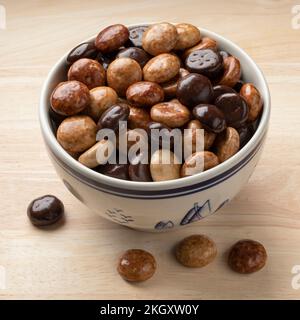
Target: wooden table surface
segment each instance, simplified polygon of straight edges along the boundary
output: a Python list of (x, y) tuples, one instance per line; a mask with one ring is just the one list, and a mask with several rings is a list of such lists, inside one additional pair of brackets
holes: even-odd
[[(292, 288), (292, 267), (300, 264), (300, 30), (293, 29), (291, 24), (294, 1), (225, 1), (167, 0), (77, 1), (30, 0), (26, 1), (0, 0), (6, 9), (7, 30), (0, 30), (0, 89), (1, 105), (0, 128), (0, 280), (0, 299), (26, 298), (33, 299), (122, 299), (168, 299), (235, 299), (300, 298), (300, 291)], [(263, 155), (250, 181), (233, 201), (218, 214), (183, 230), (162, 234), (152, 234), (133, 231), (104, 220), (91, 212), (68, 192), (57, 176), (47, 156), (40, 132), (38, 118), (38, 106), (41, 87), (50, 68), (61, 55), (105, 26), (114, 23), (130, 24), (149, 21), (189, 22), (215, 31), (231, 39), (247, 51), (264, 71), (271, 90), (272, 112), (269, 134)], [(214, 263), (202, 269), (192, 270), (183, 267), (174, 260), (171, 251), (175, 243), (183, 237), (195, 233), (205, 233), (217, 242), (219, 254)], [(261, 272), (247, 276), (235, 274), (226, 265), (226, 251), (233, 243), (242, 238), (252, 238), (262, 242), (267, 249), (269, 257), (267, 265)], [(159, 266), (156, 275), (147, 282), (137, 285), (128, 284), (118, 276), (115, 267), (118, 256), (123, 250), (134, 247), (146, 248), (156, 256)], [(35, 197), (49, 193), (56, 194), (64, 201), (66, 209), (66, 221), (57, 227), (44, 230), (33, 227), (27, 219), (26, 210), (28, 203)]]

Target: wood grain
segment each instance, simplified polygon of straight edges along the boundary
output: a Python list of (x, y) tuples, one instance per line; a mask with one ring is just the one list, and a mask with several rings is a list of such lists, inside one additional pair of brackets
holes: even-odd
[[(7, 11), (7, 30), (0, 30), (0, 90), (1, 94), (0, 139), (0, 265), (6, 268), (6, 289), (0, 289), (0, 299), (58, 299), (99, 299), (103, 298), (154, 299), (178, 298), (189, 299), (276, 299), (300, 299), (300, 291), (292, 288), (292, 267), (300, 263), (300, 193), (300, 90), (300, 30), (291, 29), (291, 8), (296, 1), (225, 1), (207, 1), (147, 0), (99, 1), (1, 0)], [(64, 53), (108, 24), (117, 23), (129, 24), (150, 21), (189, 22), (217, 32), (231, 39), (243, 48), (255, 59), (264, 72), (270, 86), (272, 101), (272, 117), (266, 146), (261, 160), (248, 184), (242, 191), (222, 212), (186, 229), (165, 234), (147, 234), (126, 229), (104, 220), (89, 211), (68, 192), (56, 175), (47, 157), (40, 133), (38, 119), (38, 103), (41, 86), (51, 66)], [(202, 270), (189, 270), (179, 265), (172, 256), (172, 248), (180, 238), (194, 233), (204, 233), (215, 239), (218, 246), (219, 254), (215, 262)], [(262, 242), (267, 248), (269, 259), (266, 267), (259, 273), (249, 276), (241, 276), (229, 270), (226, 263), (226, 252), (233, 243), (242, 238), (252, 238)], [(141, 247), (149, 250), (157, 257), (159, 268), (154, 278), (140, 285), (127, 284), (117, 275), (115, 265), (119, 254), (124, 250), (133, 247)], [(34, 197), (50, 193), (56, 194), (64, 201), (66, 208), (66, 221), (55, 229), (41, 230), (32, 227), (26, 216), (27, 205)]]

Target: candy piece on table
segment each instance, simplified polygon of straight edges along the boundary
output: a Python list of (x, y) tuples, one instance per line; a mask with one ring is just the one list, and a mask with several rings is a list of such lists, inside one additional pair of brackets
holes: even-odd
[(154, 274), (156, 270), (157, 265), (155, 259), (152, 254), (146, 251), (139, 249), (130, 249), (125, 252), (120, 258), (118, 263), (117, 270), (120, 275), (124, 280), (132, 282), (138, 282), (145, 281), (151, 278)]
[(204, 235), (192, 235), (187, 237), (180, 241), (178, 245), (176, 246), (175, 255), (178, 262), (187, 267), (196, 268), (201, 268), (211, 263), (215, 258), (217, 254), (217, 248), (215, 243), (208, 237)]
[(258, 242), (253, 240), (245, 239), (246, 240), (241, 240), (236, 243), (230, 250), (228, 258), (228, 263), (232, 270), (242, 274), (248, 274), (256, 272), (260, 270), (265, 266), (267, 259), (267, 254), (265, 249), (263, 245)]
[(52, 195), (46, 195), (33, 200), (29, 205), (27, 210), (27, 214), (32, 224), (36, 226), (46, 226), (51, 225), (62, 219), (64, 212), (64, 206), (62, 202), (56, 197)]

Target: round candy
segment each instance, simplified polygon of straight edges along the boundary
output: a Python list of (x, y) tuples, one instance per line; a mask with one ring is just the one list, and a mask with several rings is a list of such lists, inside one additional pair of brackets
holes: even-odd
[(153, 276), (156, 270), (156, 263), (155, 259), (152, 254), (146, 251), (138, 249), (132, 249), (126, 251), (121, 257), (117, 268), (118, 272), (123, 279), (128, 281), (135, 282), (139, 282), (147, 280)]
[(97, 36), (95, 40), (95, 45), (98, 50), (104, 53), (112, 52), (112, 51), (116, 50), (122, 46), (124, 44), (125, 44), (129, 37), (129, 32), (127, 28), (127, 27), (121, 24), (117, 24), (109, 26), (101, 31)]
[(227, 93), (220, 96), (216, 99), (215, 104), (219, 109), (223, 111), (224, 114), (226, 119), (227, 125), (232, 127), (237, 128), (241, 126), (247, 121), (249, 110), (248, 106), (246, 102), (239, 94), (235, 93)]
[(95, 59), (99, 53), (93, 42), (85, 42), (80, 44), (70, 51), (70, 52), (67, 57), (66, 61), (68, 65), (70, 65), (76, 61), (82, 58), (86, 58)]
[(70, 68), (68, 72), (68, 80), (75, 80), (79, 81), (83, 83), (90, 89), (92, 89), (99, 86), (103, 86), (105, 83), (106, 72), (102, 66), (98, 61), (86, 58), (82, 58), (73, 63)]
[(118, 130), (119, 122), (122, 121), (127, 121), (130, 111), (129, 106), (125, 103), (119, 103), (110, 107), (105, 111), (104, 111), (99, 119), (98, 124), (97, 124), (99, 129), (108, 128), (116, 131)]
[(162, 22), (163, 23), (158, 23), (151, 26), (144, 32), (142, 40), (142, 45), (144, 50), (154, 56), (164, 53), (168, 53), (175, 47), (178, 37), (178, 35), (176, 27), (170, 23)]
[(82, 115), (78, 116), (67, 117), (60, 125), (57, 131), (57, 140), (66, 151), (72, 153), (79, 153), (84, 151), (88, 149), (96, 143), (96, 137), (97, 127), (94, 121), (90, 117)]
[(134, 60), (130, 58), (118, 58), (112, 62), (109, 66), (107, 70), (107, 81), (108, 85), (116, 91), (119, 96), (126, 96), (126, 91), (129, 86), (134, 83), (142, 80), (142, 70), (139, 64)]
[(194, 106), (193, 113), (194, 117), (200, 121), (204, 128), (208, 130), (209, 131), (216, 133), (222, 132), (226, 127), (226, 122), (225, 117), (223, 112), (215, 106), (214, 105), (206, 104), (200, 104), (195, 107)]
[(84, 84), (78, 81), (68, 81), (59, 83), (52, 93), (50, 99), (51, 107), (57, 114), (65, 116), (74, 115), (80, 112), (88, 106), (90, 102), (90, 95), (88, 87)]
[(192, 72), (199, 73), (206, 76), (211, 79), (216, 78), (221, 72), (223, 68), (223, 59), (221, 55), (216, 51), (212, 49), (204, 49), (202, 50), (197, 50), (190, 53), (185, 60), (185, 64), (188, 71)]
[(180, 79), (177, 86), (177, 96), (179, 101), (184, 105), (189, 107), (193, 107), (198, 104), (203, 103), (208, 103), (212, 100), (213, 94), (213, 89), (210, 80), (206, 77), (202, 75), (195, 73), (191, 73)]
[(142, 69), (144, 67), (146, 63), (150, 60), (150, 57), (143, 49), (134, 47), (128, 47), (130, 48), (125, 48), (120, 51), (117, 55), (116, 58), (129, 58), (133, 59), (139, 63)]
[(55, 223), (63, 217), (64, 213), (64, 206), (62, 202), (56, 197), (52, 195), (46, 195), (32, 201), (29, 205), (27, 211), (28, 216), (33, 225), (38, 226), (45, 226), (50, 225)]
[(212, 262), (215, 258), (217, 254), (217, 248), (215, 243), (211, 239), (204, 235), (191, 235), (180, 242), (177, 246), (175, 251), (176, 259), (183, 265), (187, 267), (200, 268), (205, 266)]
[(217, 85), (213, 87), (213, 95), (212, 102), (215, 102), (218, 97), (226, 93), (236, 93), (236, 92), (233, 88), (223, 85)]
[(263, 245), (255, 240), (240, 240), (231, 248), (228, 259), (229, 266), (235, 271), (239, 273), (246, 274), (252, 273), (258, 271), (264, 267), (266, 263), (267, 258), (267, 254), (265, 249)]

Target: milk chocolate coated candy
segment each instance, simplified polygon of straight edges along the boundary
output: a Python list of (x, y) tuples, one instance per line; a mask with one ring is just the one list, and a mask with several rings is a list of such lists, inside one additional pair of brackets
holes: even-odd
[(194, 117), (200, 121), (204, 128), (208, 130), (209, 131), (216, 133), (222, 132), (226, 127), (226, 123), (224, 113), (219, 109), (216, 106), (208, 104), (200, 104), (195, 107), (194, 106), (193, 113)]
[(231, 248), (228, 259), (229, 266), (235, 271), (239, 273), (246, 274), (257, 272), (265, 266), (267, 258), (267, 254), (265, 249), (263, 245), (255, 240), (240, 240)]
[(96, 143), (96, 137), (97, 127), (94, 121), (90, 117), (81, 115), (79, 116), (74, 116), (66, 118), (59, 126), (57, 132), (57, 140), (67, 152), (74, 153), (79, 153), (85, 151)]
[(187, 57), (185, 63), (186, 67), (188, 71), (202, 74), (211, 79), (216, 78), (222, 72), (223, 66), (223, 59), (221, 55), (217, 51), (210, 49), (205, 49), (201, 50), (197, 50), (190, 53)]
[(146, 251), (138, 249), (132, 249), (126, 251), (121, 257), (119, 261), (118, 268), (117, 267), (118, 272), (123, 279), (132, 282), (139, 282), (147, 280), (153, 276), (156, 270), (156, 263), (155, 259), (152, 254)]
[(169, 23), (164, 22), (162, 23), (158, 23), (151, 26), (144, 32), (142, 40), (142, 45), (144, 50), (154, 56), (164, 53), (170, 52), (175, 46), (178, 38), (178, 34), (175, 26)]
[(90, 101), (90, 96), (88, 87), (82, 83), (78, 81), (67, 81), (59, 83), (52, 93), (50, 100), (51, 106), (53, 110), (57, 114), (65, 116), (74, 115), (82, 111), (89, 105)]
[(109, 26), (101, 31), (97, 36), (95, 40), (95, 45), (98, 50), (104, 53), (112, 52), (112, 51), (116, 50), (122, 46), (124, 44), (125, 44), (129, 37), (129, 33), (128, 28), (121, 24), (117, 24)]
[(211, 239), (206, 236), (202, 235), (193, 235), (184, 239), (177, 245), (175, 253), (177, 260), (183, 265), (187, 267), (200, 268), (205, 266), (212, 262), (215, 258), (217, 254), (217, 249), (215, 243)]
[(79, 81), (83, 83), (90, 89), (92, 89), (99, 86), (103, 86), (105, 84), (105, 80), (106, 74), (104, 69), (98, 61), (86, 58), (82, 58), (73, 63), (70, 68), (68, 72), (68, 80), (75, 80)]
[(232, 127), (237, 128), (243, 125), (247, 120), (249, 111), (248, 106), (246, 102), (239, 94), (235, 93), (227, 93), (220, 96), (216, 99), (215, 104), (219, 109), (223, 111), (224, 114), (226, 119), (227, 125)]
[(125, 96), (127, 88), (134, 83), (142, 80), (142, 71), (140, 65), (134, 60), (130, 58), (118, 58), (112, 62), (109, 66), (107, 72), (107, 79), (108, 85), (116, 91), (119, 96)]
[(184, 105), (189, 107), (193, 107), (198, 104), (203, 103), (209, 103), (213, 96), (213, 89), (210, 80), (206, 77), (202, 75), (195, 73), (191, 73), (179, 80), (177, 87), (177, 96), (179, 101)]

